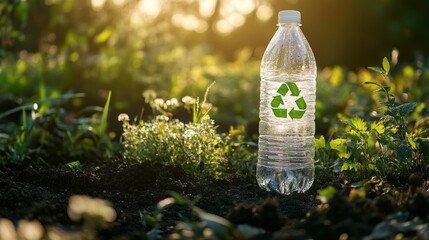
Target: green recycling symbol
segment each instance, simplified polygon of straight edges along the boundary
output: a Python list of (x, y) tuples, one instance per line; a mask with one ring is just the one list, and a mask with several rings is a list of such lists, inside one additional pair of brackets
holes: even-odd
[[(301, 91), (294, 82), (286, 82), (281, 85), (277, 91), (278, 95), (274, 96), (271, 102), (271, 105), (274, 115), (279, 118), (287, 118), (289, 114), (290, 119), (301, 119), (305, 113), (307, 105), (303, 97), (299, 95)], [(285, 98), (290, 91), (290, 96), (299, 97), (295, 101), (296, 105), (298, 109), (296, 110), (294, 106), (289, 112), (284, 106), (283, 96)]]

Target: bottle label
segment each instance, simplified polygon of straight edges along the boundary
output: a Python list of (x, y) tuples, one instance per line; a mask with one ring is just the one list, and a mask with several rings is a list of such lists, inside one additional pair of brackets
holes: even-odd
[(293, 82), (283, 82), (279, 87), (273, 95), (271, 102), (271, 106), (274, 116), (278, 118), (289, 118), (293, 120), (296, 119), (301, 119), (304, 115), (306, 111), (307, 107), (306, 101), (305, 101), (304, 97), (300, 96), (301, 91), (297, 85)]

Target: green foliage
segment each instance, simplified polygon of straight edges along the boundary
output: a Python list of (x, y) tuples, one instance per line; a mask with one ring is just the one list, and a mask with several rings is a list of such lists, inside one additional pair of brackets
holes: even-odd
[[(323, 138), (316, 139), (316, 153), (325, 168), (329, 165), (333, 166), (334, 171), (353, 172), (360, 176), (369, 177), (375, 174), (381, 176), (385, 176), (389, 174), (402, 174), (406, 176), (415, 171), (423, 169), (429, 162), (429, 155), (427, 155), (425, 142), (429, 141), (426, 134), (427, 125), (423, 124), (425, 118), (420, 116), (424, 108), (424, 103), (400, 103), (396, 101), (395, 95), (391, 92), (392, 88), (376, 81), (368, 81), (364, 84), (374, 85), (378, 87), (374, 92), (384, 95), (382, 105), (380, 109), (380, 113), (368, 120), (359, 117), (347, 118), (340, 115), (340, 120), (346, 127), (340, 131), (341, 137), (331, 140), (328, 145)], [(369, 68), (381, 75), (386, 83), (389, 83), (389, 76), (390, 66), (387, 58), (383, 58), (383, 68), (377, 67)], [(331, 149), (335, 151), (337, 159), (333, 162), (331, 162), (332, 153)]]
[(24, 40), (24, 35), (16, 25), (21, 24), (22, 27), (26, 24), (28, 17), (28, 5), (27, 1), (2, 1), (0, 4), (0, 61), (5, 53), (3, 49), (13, 46), (16, 41), (20, 41)]
[(322, 203), (326, 203), (337, 193), (337, 189), (332, 186), (329, 186), (323, 189), (318, 190), (318, 197), (317, 197)]
[[(153, 89), (162, 97), (194, 95), (204, 90), (211, 82), (217, 81), (218, 87), (212, 91), (212, 102), (224, 110), (212, 114), (222, 130), (227, 130), (230, 125), (245, 125), (251, 134), (257, 134), (259, 82), (259, 65), (262, 52), (259, 45), (264, 45), (268, 41), (243, 37), (246, 28), (227, 39), (216, 37), (215, 22), (208, 24), (209, 28), (205, 34), (187, 31), (170, 22), (173, 14), (191, 15), (204, 20), (197, 12), (199, 2), (175, 2), (164, 8), (155, 20), (136, 23), (130, 18), (138, 8), (139, 1), (129, 1), (124, 5), (118, 6), (112, 1), (108, 1), (100, 8), (93, 7), (90, 1), (52, 1), (38, 0), (30, 1), (8, 0), (1, 15), (4, 20), (0, 26), (6, 28), (26, 33), (26, 42), (5, 49), (12, 52), (1, 61), (0, 76), (1, 94), (11, 94), (17, 98), (32, 98), (36, 93), (41, 79), (51, 91), (55, 89), (59, 94), (71, 90), (85, 93), (86, 97), (82, 104), (100, 106), (104, 100), (108, 89), (115, 89), (115, 100), (111, 105), (111, 113), (128, 112), (138, 112), (141, 108), (141, 92), (146, 89)], [(359, 81), (367, 75), (364, 69), (356, 73), (349, 72), (344, 67), (323, 68), (318, 80), (317, 102), (317, 133), (326, 136), (340, 125), (334, 120), (337, 113), (356, 114), (366, 114), (367, 106), (375, 104), (373, 99), (364, 97), (366, 92), (362, 90), (355, 91)], [(425, 59), (419, 59), (415, 65), (405, 66), (402, 73), (393, 81), (399, 88), (392, 87), (392, 91), (408, 92), (416, 102), (425, 99), (428, 86)], [(385, 6), (382, 2), (371, 3), (355, 3), (355, 7), (342, 10), (371, 10), (371, 16), (389, 18), (384, 11), (380, 16), (380, 9), (388, 9), (393, 12), (399, 9), (406, 15), (425, 17), (424, 13), (417, 14), (404, 4), (391, 2)], [(395, 24), (403, 25), (409, 29), (422, 29), (417, 23), (422, 23), (421, 19), (404, 17), (404, 22), (385, 21), (391, 31), (398, 33), (398, 29)], [(256, 26), (261, 31), (267, 32), (266, 26), (275, 24), (249, 21), (256, 14), (249, 14), (246, 29), (252, 25), (251, 35), (255, 37)], [(247, 48), (230, 48), (232, 42), (244, 47), (243, 40), (255, 40), (254, 44)], [(226, 61), (211, 49), (226, 53), (230, 61)], [(371, 48), (382, 43), (371, 42)], [(392, 69), (399, 73), (399, 69), (392, 65)], [(221, 49), (219, 45), (226, 44), (227, 48)], [(403, 46), (400, 50), (409, 53)], [(365, 24), (361, 26), (373, 26), (373, 24)], [(6, 39), (12, 34), (4, 34)], [(208, 21), (217, 21), (215, 17)], [(275, 9), (280, 6), (274, 3)]]
[(153, 107), (154, 112), (159, 112), (153, 119), (147, 122), (141, 120), (134, 124), (130, 123), (128, 115), (122, 114), (117, 118), (123, 122), (123, 134), (122, 144), (124, 148), (124, 160), (132, 162), (140, 162), (147, 161), (154, 165), (171, 166), (181, 166), (188, 175), (198, 178), (212, 177), (217, 178), (230, 175), (241, 176), (251, 176), (255, 173), (256, 159), (256, 153), (248, 149), (249, 143), (245, 142), (244, 128), (231, 129), (229, 134), (219, 134), (213, 121), (208, 114), (212, 104), (206, 103), (207, 91), (203, 102), (199, 103), (198, 98), (184, 97), (182, 103), (185, 109), (192, 109), (193, 122), (185, 123), (172, 117), (173, 113), (166, 110), (173, 110), (181, 105), (176, 99), (164, 100), (153, 97), (149, 104)]
[[(48, 158), (45, 150), (61, 145), (60, 153), (50, 149), (52, 158), (83, 157), (90, 156), (97, 152), (96, 156), (114, 156), (112, 143), (105, 127), (110, 119), (98, 108), (88, 107), (85, 113), (70, 112), (68, 107), (100, 106), (104, 103), (111, 116), (121, 112), (138, 112), (142, 106), (140, 94), (150, 88), (160, 96), (156, 99), (148, 100), (143, 108), (152, 107), (152, 111), (144, 111), (140, 119), (148, 119), (152, 115), (164, 115), (170, 119), (162, 124), (180, 132), (193, 131), (202, 122), (208, 110), (219, 127), (212, 125), (204, 128), (208, 137), (221, 137), (218, 144), (207, 143), (199, 150), (217, 149), (211, 159), (219, 157), (225, 160), (220, 164), (199, 167), (212, 169), (220, 167), (231, 173), (239, 168), (244, 175), (254, 170), (254, 144), (246, 142), (244, 128), (230, 128), (230, 126), (245, 125), (248, 136), (257, 137), (259, 83), (260, 49), (251, 47), (229, 51), (228, 61), (221, 57), (209, 46), (223, 42), (216, 37), (209, 37), (212, 43), (202, 42), (204, 34), (216, 34), (211, 27), (203, 34), (186, 31), (173, 24), (167, 24), (171, 19), (170, 13), (187, 12), (193, 14), (198, 3), (173, 3), (161, 11), (156, 20), (133, 23), (130, 12), (137, 8), (138, 0), (119, 7), (108, 0), (101, 9), (95, 9), (89, 1), (46, 1), (42, 0), (26, 1), (12, 0), (0, 5), (1, 58), (0, 77), (0, 113), (8, 119), (3, 118), (0, 135), (0, 151), (5, 154), (1, 159), (21, 159), (33, 156)], [(428, 157), (427, 120), (419, 115), (427, 114), (429, 83), (428, 59), (421, 57), (404, 65), (397, 65), (392, 53), (392, 66), (385, 57), (380, 67), (370, 68), (380, 74), (376, 77), (367, 69), (358, 69), (356, 73), (339, 66), (322, 68), (318, 74), (316, 123), (318, 137), (342, 136), (328, 144), (318, 144), (317, 156), (319, 172), (324, 169), (340, 171), (361, 169), (367, 155), (374, 160), (373, 155), (381, 151), (394, 162), (409, 159), (424, 159)], [(171, 96), (186, 97), (201, 92), (215, 80), (218, 86), (211, 91), (210, 101), (222, 110), (217, 112), (211, 105), (192, 98), (193, 104), (183, 104), (193, 115), (189, 118), (185, 111), (177, 111), (174, 116), (183, 123), (189, 120), (194, 124), (179, 126), (170, 113), (175, 106), (172, 98), (169, 104), (162, 99)], [(59, 103), (50, 101), (71, 90), (85, 93), (85, 98), (72, 98), (59, 108)], [(367, 129), (353, 132), (355, 136), (345, 135), (346, 131), (353, 128), (353, 123), (343, 117), (337, 118), (337, 114), (363, 120)], [(198, 159), (199, 148), (194, 146), (194, 155), (183, 150), (185, 144), (174, 143), (181, 149), (180, 158)], [(400, 3), (388, 3), (389, 10), (408, 9)], [(157, 156), (157, 152), (168, 148), (159, 143), (154, 151), (146, 156)], [(417, 29), (419, 25), (387, 21), (386, 24), (400, 24)], [(360, 145), (354, 138), (367, 136), (369, 141)], [(109, 89), (115, 89), (115, 97), (106, 102)], [(243, 35), (230, 35), (242, 45)], [(374, 3), (370, 7), (377, 13), (381, 3)], [(117, 122), (109, 122), (109, 128), (121, 128)], [(155, 123), (154, 119), (144, 122), (146, 126)], [(404, 48), (400, 47), (402, 56), (408, 53)], [(410, 22), (425, 22), (411, 17)], [(216, 133), (230, 129), (229, 134)], [(38, 115), (32, 120), (31, 111)], [(33, 103), (37, 103), (37, 110), (33, 110)], [(388, 136), (401, 140), (392, 141)], [(166, 145), (175, 141), (168, 139)], [(359, 150), (365, 154), (358, 157)], [(373, 94), (374, 90), (382, 94)]]
[[(76, 114), (67, 112), (63, 105), (69, 102), (83, 97), (83, 94), (67, 93), (59, 96), (50, 98), (46, 97), (38, 100), (23, 104), (0, 114), (0, 129), (1, 133), (0, 142), (0, 163), (4, 163), (10, 161), (19, 161), (30, 159), (41, 161), (47, 163), (65, 163), (71, 160), (71, 158), (77, 158), (81, 160), (98, 158), (111, 156), (114, 152), (113, 145), (106, 129), (107, 123), (107, 109), (109, 106), (109, 97), (104, 108), (92, 107), (88, 107), (81, 112)], [(5, 121), (7, 117), (16, 116), (20, 112), (20, 124), (9, 121)], [(71, 167), (79, 167), (80, 161), (74, 161), (68, 164)]]

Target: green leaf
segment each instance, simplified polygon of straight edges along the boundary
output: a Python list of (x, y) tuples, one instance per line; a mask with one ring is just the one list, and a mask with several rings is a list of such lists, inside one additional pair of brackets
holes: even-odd
[(388, 59), (385, 57), (384, 56), (383, 61), (382, 63), (385, 74), (385, 75), (389, 75), (388, 74), (390, 70), (390, 65)]
[(342, 165), (341, 171), (346, 171), (353, 170), (357, 172), (361, 167), (362, 166), (358, 163), (354, 162), (344, 162), (343, 167)]
[(377, 159), (375, 163), (375, 164), (378, 170), (379, 169), (384, 169), (386, 164), (385, 163), (383, 160)]
[(331, 149), (338, 150), (336, 151), (341, 151), (346, 145), (344, 144), (348, 141), (346, 139), (338, 138), (330, 141), (330, 145)]
[(379, 67), (369, 67), (367, 68), (382, 75), (383, 75), (387, 74), (384, 72), (386, 71)]
[(66, 165), (72, 169), (80, 168), (81, 166), (81, 165), (80, 161), (72, 161), (74, 162), (70, 162), (66, 164)]
[(207, 227), (211, 229), (216, 236), (221, 236), (232, 229), (232, 224), (226, 219), (216, 215), (209, 213), (208, 213), (201, 209), (197, 207), (192, 207), (193, 211), (199, 216), (199, 218), (207, 223)]
[(331, 141), (330, 140), (330, 145), (331, 149), (338, 151), (338, 155), (341, 159), (342, 158), (348, 159), (351, 155), (351, 154), (347, 149), (347, 144), (348, 140), (340, 138), (336, 139), (335, 139)]
[(383, 86), (379, 83), (371, 81), (368, 81), (364, 82), (364, 84), (369, 85), (374, 85), (378, 86), (382, 88)]
[(374, 91), (375, 92), (384, 92), (382, 93), (386, 92), (390, 92), (391, 87), (385, 86), (383, 87), (382, 87)]
[(365, 184), (367, 181), (363, 180), (360, 181), (356, 182), (355, 182), (350, 185), (350, 187), (355, 188), (362, 188)]
[(189, 203), (190, 202), (189, 199), (188, 199), (184, 197), (178, 193), (173, 191), (168, 191), (168, 194), (172, 196), (176, 202), (177, 204), (181, 205), (185, 205)]
[(199, 97), (197, 97), (194, 104), (193, 105), (193, 123), (197, 123), (198, 121), (199, 104)]
[(385, 131), (385, 125), (384, 127), (383, 121), (378, 121), (380, 122), (372, 122), (370, 127), (371, 131), (374, 131), (379, 134), (383, 134)]
[(349, 141), (347, 142), (346, 143), (347, 149), (350, 151), (355, 151), (358, 147), (358, 146), (357, 142), (353, 141)]
[(107, 29), (104, 29), (101, 33), (97, 35), (95, 39), (95, 43), (100, 43), (100, 44), (105, 42), (109, 39), (112, 34), (112, 30), (109, 28), (105, 28)]
[(22, 113), (22, 122), (23, 132), (26, 132), (28, 129), (27, 130), (28, 126), (27, 115), (25, 110), (23, 108)]
[(401, 161), (403, 162), (404, 161), (408, 158), (410, 158), (412, 155), (411, 151), (405, 144), (401, 144), (397, 149), (397, 158)]
[(398, 106), (391, 108), (390, 108), (388, 112), (391, 113), (395, 114), (397, 113), (402, 116), (408, 116), (418, 107), (420, 103), (414, 102), (410, 103), (408, 103), (402, 104)]
[(417, 145), (413, 138), (413, 135), (408, 133), (406, 133), (406, 135), (408, 142), (411, 147), (411, 149), (416, 150), (417, 150)]
[(106, 102), (104, 106), (101, 120), (99, 128), (99, 134), (101, 135), (106, 132), (107, 126), (108, 114), (110, 102), (111, 96), (111, 91), (109, 91), (108, 96)]
[(344, 163), (344, 160), (340, 159), (337, 159), (334, 163), (332, 167), (333, 168), (333, 172), (337, 173), (341, 172), (342, 167)]
[(426, 156), (427, 158), (429, 155), (429, 138), (416, 138), (416, 143), (418, 143), (418, 147), (419, 151), (420, 152)]
[(324, 149), (326, 146), (326, 142), (324, 136), (320, 136), (317, 140), (317, 137), (315, 140), (315, 144), (316, 150), (320, 149)]
[(326, 203), (331, 199), (332, 199), (335, 194), (337, 193), (337, 189), (336, 188), (332, 186), (329, 186), (323, 189), (319, 190), (318, 191), (318, 197), (317, 197), (322, 203)]
[(356, 117), (352, 119), (350, 123), (351, 123), (352, 128), (353, 128), (358, 131), (361, 132), (367, 131), (367, 129), (366, 122), (362, 119), (358, 117)]
[(394, 104), (395, 102), (395, 97), (392, 95), (391, 94), (388, 100), (389, 105), (390, 104)]

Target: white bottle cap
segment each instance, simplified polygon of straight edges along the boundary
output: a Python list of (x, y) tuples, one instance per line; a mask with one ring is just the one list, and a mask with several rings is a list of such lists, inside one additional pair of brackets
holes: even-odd
[(279, 24), (286, 23), (301, 23), (301, 14), (299, 11), (293, 10), (283, 10), (278, 13), (278, 22)]

